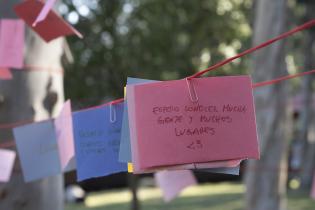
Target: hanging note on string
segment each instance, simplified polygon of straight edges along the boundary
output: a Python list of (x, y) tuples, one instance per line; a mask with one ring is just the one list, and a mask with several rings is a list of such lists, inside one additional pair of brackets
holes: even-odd
[(13, 130), (18, 152), (20, 159), (22, 167), (25, 182), (33, 181), (61, 173), (61, 169), (59, 157), (55, 131), (53, 121), (49, 120), (50, 121), (45, 121), (31, 124), (15, 128)]
[(197, 182), (195, 178), (193, 173), (189, 170), (180, 170), (176, 171), (161, 171), (154, 174), (155, 181), (158, 187), (162, 190), (163, 198), (165, 202), (169, 202), (175, 198), (186, 188), (197, 184)]
[(135, 151), (138, 155), (139, 168), (144, 170), (150, 168), (180, 164), (199, 163), (234, 159), (259, 158), (259, 151), (257, 139), (255, 116), (250, 76), (231, 76), (229, 77), (217, 77), (194, 79), (190, 80), (190, 84), (185, 80), (179, 80), (137, 85), (127, 85), (127, 96), (129, 120), (133, 125), (131, 136), (132, 141), (136, 142)]
[[(129, 121), (127, 105), (127, 101), (126, 98), (124, 102), (125, 104), (123, 116), (122, 131), (120, 147), (119, 154), (119, 161), (124, 162), (131, 162), (135, 165), (134, 170), (130, 171), (136, 173), (143, 173), (152, 172), (158, 170), (174, 170), (193, 169), (204, 168), (202, 169), (208, 172), (219, 173), (223, 173), (237, 175), (237, 169), (239, 169), (240, 160), (230, 161), (220, 161), (207, 163), (197, 164), (184, 164), (166, 167), (159, 168), (148, 170), (139, 170), (136, 155), (138, 154), (133, 154), (135, 159), (133, 161), (132, 158), (131, 152), (136, 153), (136, 149), (134, 141), (131, 148), (130, 136), (129, 125)], [(136, 78), (132, 78), (128, 77), (127, 80), (127, 85), (140, 84), (152, 83), (157, 82), (161, 81), (156, 81)]]
[(56, 119), (54, 123), (55, 127), (57, 143), (58, 146), (61, 165), (62, 170), (68, 171), (73, 170), (75, 169), (74, 146), (73, 127), (72, 116), (71, 107), (71, 103), (69, 99), (68, 101), (66, 101), (59, 115)]
[(37, 24), (38, 23), (44, 20), (47, 16), (49, 12), (52, 8), (56, 1), (57, 0), (47, 0), (44, 6), (40, 12), (36, 19), (32, 25), (34, 28)]
[(24, 29), (25, 31), (24, 23), (23, 21), (15, 19), (1, 19), (0, 22), (0, 68), (14, 68), (19, 69), (23, 68), (23, 62), (24, 42)]
[(42, 21), (37, 24), (34, 27), (32, 26), (37, 16), (43, 8), (44, 6), (43, 2), (39, 1), (25, 1), (17, 5), (16, 5), (14, 9), (17, 15), (26, 22), (26, 24), (30, 27), (36, 32), (47, 42), (48, 42), (59, 37), (71, 35), (76, 35), (81, 38), (82, 38), (81, 32), (79, 32), (70, 25), (60, 17), (52, 10), (49, 10), (47, 17)]
[(120, 141), (123, 107), (123, 103), (105, 106), (88, 110), (76, 112), (73, 116), (73, 122), (75, 145), (75, 149), (77, 169), (77, 179), (80, 181), (91, 178), (104, 176), (125, 171), (127, 171), (127, 164), (118, 162), (118, 153)]
[(21, 2), (23, 0), (0, 0), (0, 19), (5, 19), (9, 18), (16, 19), (18, 18), (13, 9), (14, 5), (15, 5)]
[(12, 172), (16, 155), (16, 153), (15, 152), (10, 150), (0, 149), (0, 183), (3, 182), (8, 182), (10, 179)]

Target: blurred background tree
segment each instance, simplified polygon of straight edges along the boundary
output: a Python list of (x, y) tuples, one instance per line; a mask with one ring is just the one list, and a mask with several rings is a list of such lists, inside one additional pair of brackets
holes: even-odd
[[(162, 80), (181, 79), (218, 62), (234, 55), (250, 47), (252, 42), (251, 38), (256, 6), (259, 1), (245, 0), (118, 0), (66, 0), (58, 9), (68, 21), (84, 34), (85, 38), (80, 40), (73, 36), (68, 39), (75, 61), (72, 65), (66, 63), (65, 89), (66, 97), (72, 99), (74, 105), (78, 108), (98, 104), (105, 100), (109, 100), (123, 96), (123, 90), (128, 76), (149, 79)], [(254, 75), (256, 82), (288, 73), (292, 74), (302, 70), (309, 70), (315, 65), (309, 61), (312, 60), (313, 44), (312, 35), (314, 31), (309, 30), (307, 35), (300, 33), (292, 37), (281, 48), (281, 63), (265, 52), (265, 58), (255, 65), (259, 70)], [(313, 18), (312, 11), (314, 4), (311, 0), (278, 0), (273, 2), (276, 5), (281, 3), (286, 5), (286, 20), (281, 20), (281, 27), (272, 31), (266, 26), (266, 35), (254, 43), (258, 44), (294, 26)], [(279, 202), (285, 202), (286, 166), (286, 160), (288, 153), (287, 143), (294, 144), (287, 138), (283, 138), (275, 152), (279, 160), (275, 167), (282, 168), (268, 178), (270, 190), (274, 189), (271, 176), (275, 178), (274, 182), (280, 183), (281, 199), (275, 199), (273, 207), (280, 207)], [(307, 143), (307, 126), (311, 120), (309, 105), (305, 103), (298, 126), (297, 139), (304, 139), (303, 156), (299, 158), (306, 160), (315, 160), (315, 145)], [(215, 71), (210, 75), (227, 75), (248, 74), (252, 73), (250, 62), (253, 57), (249, 56), (238, 60)], [(291, 97), (296, 94), (302, 95), (305, 101), (311, 101), (312, 77), (292, 79), (289, 83), (291, 88), (286, 89), (286, 93)], [(308, 187), (314, 165), (313, 161), (304, 161), (304, 167), (298, 176), (302, 178)], [(285, 122), (291, 121), (287, 113), (282, 113)], [(275, 106), (273, 114), (276, 119), (280, 110)], [(265, 62), (274, 62), (267, 71)], [(261, 16), (266, 16), (271, 11), (263, 11)], [(268, 140), (274, 144), (276, 135)], [(271, 17), (270, 24), (276, 24)], [(284, 131), (282, 136), (290, 136)], [(283, 92), (282, 85), (278, 92)], [(270, 101), (266, 100), (266, 107)], [(269, 162), (274, 166), (272, 162), (272, 157)], [(274, 93), (270, 93), (271, 99)], [(278, 102), (282, 104), (281, 98)], [(266, 186), (262, 181), (262, 186)], [(257, 193), (261, 193), (258, 188)]]
[[(123, 91), (127, 76), (161, 80), (177, 79), (185, 77), (225, 58), (234, 55), (239, 51), (249, 47), (251, 31), (249, 25), (251, 0), (208, 0), (188, 1), (176, 0), (172, 1), (164, 0), (121, 0), (117, 1), (105, 0), (74, 1), (68, 0), (60, 9), (69, 21), (75, 24), (78, 29), (84, 33), (85, 37), (83, 41), (72, 36), (69, 41), (76, 63), (66, 66), (66, 79), (65, 84), (66, 96), (70, 98), (75, 102), (96, 104), (107, 97), (122, 97)], [(247, 59), (242, 59), (235, 62), (214, 73), (219, 75), (236, 74), (248, 72), (246, 67)]]

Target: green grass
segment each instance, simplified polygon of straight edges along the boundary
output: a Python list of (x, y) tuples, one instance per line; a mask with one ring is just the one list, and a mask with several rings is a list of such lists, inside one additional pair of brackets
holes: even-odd
[[(142, 188), (139, 192), (139, 196), (141, 200), (141, 209), (146, 210), (193, 210), (244, 210), (244, 188), (242, 184), (236, 183), (221, 183), (219, 184), (207, 184), (188, 188), (182, 192), (180, 196), (174, 200), (168, 203), (164, 203), (161, 196), (161, 192), (155, 188)], [(65, 210), (99, 210), (103, 209), (110, 210), (120, 210), (129, 209), (131, 195), (128, 190), (105, 191), (96, 193), (91, 193), (87, 198), (84, 204), (67, 205)], [(315, 201), (312, 201), (307, 194), (296, 191), (289, 193), (288, 202), (289, 210), (315, 210)]]

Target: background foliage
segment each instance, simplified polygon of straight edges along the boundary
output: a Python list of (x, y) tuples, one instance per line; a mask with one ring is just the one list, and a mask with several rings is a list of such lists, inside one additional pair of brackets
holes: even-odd
[[(199, 0), (195, 1), (175, 0), (104, 0), (100, 1), (94, 0), (66, 0), (59, 10), (76, 28), (84, 33), (85, 39), (81, 40), (76, 37), (72, 37), (68, 40), (75, 58), (74, 64), (66, 66), (65, 88), (67, 97), (83, 105), (96, 104), (103, 100), (107, 100), (123, 96), (123, 89), (127, 76), (159, 80), (180, 79), (219, 61), (249, 47), (251, 31), (249, 21), (251, 13), (251, 0)], [(210, 75), (238, 74), (248, 72), (246, 58), (235, 62)]]

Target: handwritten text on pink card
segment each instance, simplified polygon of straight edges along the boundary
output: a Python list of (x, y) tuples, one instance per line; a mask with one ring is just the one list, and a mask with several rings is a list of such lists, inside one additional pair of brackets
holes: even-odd
[(214, 161), (236, 159), (259, 158), (259, 151), (258, 147), (251, 81), (248, 76), (234, 76), (232, 77), (216, 77), (197, 79), (192, 79), (193, 86), (198, 98), (198, 102), (193, 102), (187, 84), (185, 80), (179, 80), (127, 86), (127, 91), (128, 110), (131, 116), (130, 121), (135, 123), (135, 127), (132, 132), (136, 132), (131, 137), (135, 138), (138, 145), (139, 167), (143, 169), (161, 166)]

